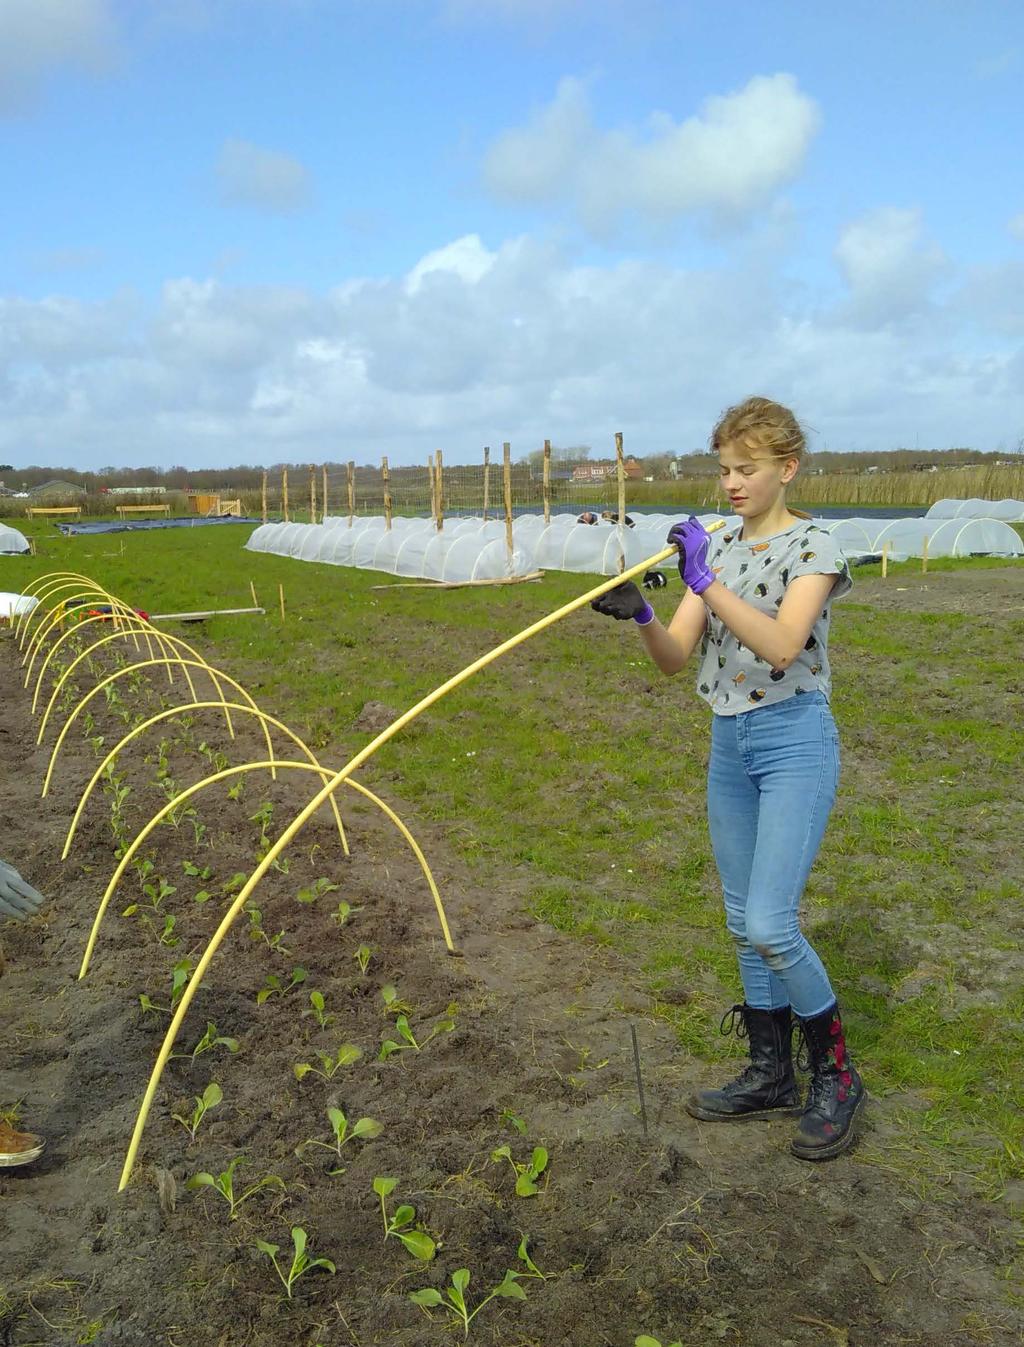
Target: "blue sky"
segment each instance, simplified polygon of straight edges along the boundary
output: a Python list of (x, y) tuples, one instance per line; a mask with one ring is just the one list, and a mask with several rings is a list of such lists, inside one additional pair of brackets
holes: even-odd
[(571, 0), (0, 0), (0, 144), (5, 182), (0, 239), (0, 458), (18, 465), (212, 464), (343, 459), (419, 462), (436, 446), (456, 463), (508, 438), (521, 456), (546, 437), (606, 453), (618, 428), (636, 453), (697, 448), (722, 407), (755, 391), (787, 401), (813, 430), (813, 447), (868, 449), (911, 445), (1013, 450), (1024, 435), (1024, 8), (1012, 3), (868, 3), (830, 12), (814, 4)]

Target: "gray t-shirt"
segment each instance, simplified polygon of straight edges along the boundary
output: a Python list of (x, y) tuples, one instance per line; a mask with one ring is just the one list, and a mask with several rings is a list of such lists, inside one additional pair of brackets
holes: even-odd
[(852, 588), (847, 561), (831, 535), (810, 521), (800, 520), (781, 532), (768, 538), (743, 542), (741, 524), (713, 534), (707, 560), (719, 580), (732, 592), (769, 616), (776, 616), (788, 583), (802, 575), (835, 574), (839, 576), (802, 652), (786, 670), (772, 669), (768, 662), (742, 645), (728, 627), (709, 610), (707, 630), (700, 643), (701, 660), (697, 681), (698, 692), (717, 714), (734, 715), (793, 696), (820, 690), (828, 700), (832, 686), (827, 648), (832, 603)]

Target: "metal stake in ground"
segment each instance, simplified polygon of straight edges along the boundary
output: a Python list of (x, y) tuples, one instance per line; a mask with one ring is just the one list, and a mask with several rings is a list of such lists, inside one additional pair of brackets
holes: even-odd
[(640, 1105), (642, 1126), (645, 1140), (648, 1136), (648, 1127), (639, 1051), (635, 1025), (631, 1024), (630, 1027), (634, 1060), (636, 1079)]

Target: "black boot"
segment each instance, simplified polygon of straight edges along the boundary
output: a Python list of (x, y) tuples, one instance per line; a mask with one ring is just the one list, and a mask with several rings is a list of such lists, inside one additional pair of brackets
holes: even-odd
[(792, 1153), (803, 1160), (820, 1160), (832, 1158), (847, 1148), (853, 1139), (853, 1122), (866, 1097), (863, 1082), (848, 1056), (838, 1004), (834, 1004), (819, 1015), (797, 1021), (807, 1050), (812, 1075), (807, 1105), (791, 1145)]
[(721, 1030), (725, 1035), (735, 1030), (738, 1037), (748, 1037), (750, 1062), (737, 1078), (720, 1088), (697, 1091), (685, 1104), (687, 1112), (699, 1119), (707, 1121), (743, 1120), (801, 1113), (800, 1096), (794, 1073), (791, 1052), (791, 1012), (789, 1007), (773, 1010), (756, 1009), (743, 1004), (733, 1006), (722, 1018)]

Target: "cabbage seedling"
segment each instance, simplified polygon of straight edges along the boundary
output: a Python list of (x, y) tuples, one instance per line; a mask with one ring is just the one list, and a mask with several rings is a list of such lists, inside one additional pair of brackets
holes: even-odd
[(393, 985), (389, 984), (381, 988), (381, 994), (385, 1004), (385, 1014), (394, 1014), (411, 1013), (413, 1008), (410, 1004), (399, 998), (397, 990)]
[(279, 1277), (285, 1288), (288, 1299), (292, 1299), (292, 1288), (296, 1280), (306, 1272), (321, 1266), (333, 1275), (337, 1272), (334, 1263), (324, 1258), (311, 1258), (305, 1253), (307, 1237), (303, 1228), (293, 1227), (291, 1231), (294, 1249), (294, 1254), (291, 1266), (286, 1276), (278, 1262), (276, 1256), (279, 1251), (279, 1246), (257, 1239), (256, 1247), (270, 1258)]
[(286, 1185), (279, 1176), (269, 1174), (236, 1196), (234, 1191), (233, 1178), (235, 1169), (246, 1157), (236, 1155), (229, 1164), (226, 1170), (214, 1176), (207, 1172), (199, 1172), (187, 1181), (186, 1187), (192, 1189), (210, 1187), (220, 1194), (228, 1203), (230, 1220), (236, 1219), (238, 1211), (242, 1204), (263, 1188), (277, 1187), (286, 1192)]
[(514, 1161), (509, 1145), (503, 1145), (492, 1152), (491, 1160), (499, 1163), (503, 1158), (509, 1162), (516, 1176), (515, 1192), (519, 1196), (525, 1198), (535, 1195), (538, 1191), (537, 1180), (546, 1169), (548, 1164), (548, 1152), (542, 1147), (534, 1148), (530, 1162), (524, 1164)]
[(292, 971), (288, 983), (284, 984), (280, 978), (273, 974), (267, 975), (263, 988), (257, 993), (257, 1005), (261, 1005), (274, 994), (281, 994), (304, 982), (307, 976), (306, 970), (300, 966), (296, 966)]
[(524, 1235), (517, 1250), (517, 1256), (526, 1266), (528, 1270), (517, 1275), (522, 1279), (538, 1279), (543, 1281), (547, 1280), (546, 1274), (542, 1273), (529, 1256), (527, 1245), (528, 1236)]
[(325, 877), (320, 877), (310, 886), (302, 888), (297, 893), (297, 902), (305, 904), (312, 904), (320, 897), (327, 893), (337, 890), (340, 886), (334, 883)]
[(485, 1306), (497, 1297), (523, 1300), (527, 1299), (526, 1293), (518, 1283), (519, 1274), (509, 1269), (500, 1283), (470, 1312), (466, 1303), (465, 1293), (470, 1281), (470, 1271), (464, 1268), (452, 1273), (451, 1283), (445, 1290), (445, 1296), (432, 1287), (409, 1293), (411, 1301), (424, 1308), (441, 1307), (463, 1326), (464, 1337), (468, 1339), (470, 1323)]
[(315, 1051), (323, 1069), (318, 1069), (309, 1063), (294, 1063), (293, 1068), (297, 1080), (302, 1081), (307, 1074), (313, 1074), (330, 1081), (340, 1068), (351, 1064), (362, 1056), (362, 1050), (354, 1045), (345, 1043), (340, 1046), (335, 1056), (320, 1050)]
[[(389, 1039), (383, 1040), (379, 1054), (379, 1059), (384, 1060), (396, 1052), (413, 1049), (418, 1053), (440, 1034), (452, 1032), (455, 1027), (454, 1019), (448, 1018), (438, 1021), (421, 1043), (415, 1038), (406, 1015), (399, 1014), (394, 1027), (405, 1042)], [(455, 1003), (451, 1003), (448, 1008), (449, 1015), (453, 1012)]]
[(331, 915), (331, 919), (341, 926), (345, 925), (353, 913), (362, 909), (359, 907), (352, 907), (348, 902), (341, 900), (338, 904), (337, 909)]
[[(342, 1110), (336, 1107), (327, 1108), (327, 1113), (334, 1136), (334, 1144), (313, 1140), (309, 1140), (301, 1144), (296, 1154), (310, 1147), (323, 1148), (334, 1151), (340, 1159), (342, 1146), (357, 1138), (371, 1139), (377, 1137), (383, 1131), (383, 1125), (374, 1119), (367, 1117), (360, 1118), (349, 1128), (348, 1121)], [(328, 1172), (333, 1175), (343, 1172), (339, 1167)]]
[(372, 950), (368, 945), (362, 944), (353, 955), (359, 966), (361, 974), (365, 977), (372, 955)]
[(334, 1020), (335, 1015), (325, 1012), (325, 1001), (322, 993), (318, 990), (311, 990), (310, 995), (310, 1008), (302, 1012), (303, 1017), (312, 1015), (321, 1029), (325, 1028)]
[(435, 1241), (425, 1232), (417, 1229), (407, 1229), (415, 1219), (415, 1208), (407, 1204), (398, 1205), (393, 1215), (389, 1217), (386, 1208), (386, 1199), (397, 1185), (397, 1179), (377, 1176), (373, 1181), (374, 1191), (379, 1195), (386, 1240), (393, 1236), (399, 1239), (413, 1256), (422, 1261), (431, 1261), (436, 1251)]
[[(660, 1341), (648, 1335), (640, 1335), (635, 1338), (634, 1347), (662, 1347)], [(671, 1344), (667, 1344), (666, 1347), (682, 1347), (681, 1342), (677, 1341)]]
[(201, 1096), (195, 1097), (194, 1102), (195, 1107), (190, 1117), (173, 1114), (173, 1119), (179, 1122), (189, 1133), (191, 1143), (195, 1140), (196, 1133), (204, 1117), (209, 1110), (222, 1102), (223, 1095), (220, 1086), (215, 1082), (211, 1082), (206, 1088)]
[(216, 1026), (214, 1022), (208, 1020), (206, 1030), (190, 1053), (172, 1053), (171, 1058), (178, 1058), (189, 1057), (194, 1061), (197, 1056), (217, 1046), (223, 1046), (232, 1054), (239, 1052), (239, 1042), (236, 1038), (218, 1035)]
[(172, 972), (172, 978), (170, 1002), (169, 1006), (163, 1006), (153, 1002), (147, 995), (141, 994), (139, 999), (143, 1012), (162, 1012), (170, 1015), (183, 994), (193, 968), (192, 961), (186, 958), (176, 964)]

